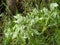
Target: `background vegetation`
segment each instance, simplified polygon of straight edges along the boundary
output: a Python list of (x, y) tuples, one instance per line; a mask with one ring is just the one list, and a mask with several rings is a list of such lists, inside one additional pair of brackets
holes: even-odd
[(18, 13), (18, 11), (16, 11), (15, 15), (10, 15), (9, 9), (7, 3), (6, 5), (6, 1), (3, 3), (1, 3), (0, 8), (1, 10), (2, 8), (2, 5), (6, 6), (2, 9), (4, 9), (5, 7), (5, 9), (2, 13), (0, 12), (1, 13), (0, 16), (0, 45), (60, 45), (60, 0), (41, 0), (43, 1), (39, 0), (23, 0), (25, 1), (22, 0), (21, 2), (22, 6), (23, 4), (24, 10), (22, 13)]

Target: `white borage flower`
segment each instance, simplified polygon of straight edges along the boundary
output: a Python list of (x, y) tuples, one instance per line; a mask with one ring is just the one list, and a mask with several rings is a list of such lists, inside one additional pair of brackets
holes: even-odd
[(16, 38), (18, 34), (19, 30), (15, 30), (15, 32), (13, 34), (12, 39)]
[(42, 10), (45, 14), (46, 13), (48, 12), (48, 9), (44, 7)]
[(39, 11), (35, 8), (33, 11), (34, 14), (36, 15)]
[(51, 6), (57, 7), (59, 5), (56, 3), (51, 3)]
[(6, 32), (5, 35), (6, 39), (7, 38), (12, 35), (12, 32)]
[(43, 11), (44, 10), (40, 10), (42, 14)]
[(44, 18), (42, 17), (40, 18), (38, 19), (41, 20)]
[(2, 15), (3, 14), (0, 14), (0, 18)]
[(27, 36), (25, 32), (23, 38), (25, 38), (26, 40)]
[(9, 35), (8, 33), (7, 33), (5, 33), (5, 37), (7, 37), (8, 39)]
[(55, 10), (53, 9), (59, 5), (56, 3), (51, 3), (50, 5), (50, 9), (53, 10)]
[(13, 22), (18, 23), (21, 22), (19, 21), (21, 20), (17, 20)]
[(31, 32), (31, 36), (34, 36), (33, 32), (32, 34)]
[(40, 17), (36, 17), (35, 20), (36, 22), (43, 19), (43, 17), (38, 18)]
[(17, 14), (17, 15), (13, 17), (16, 18), (20, 17), (21, 14)]
[(17, 16), (14, 16), (14, 18), (17, 18)]

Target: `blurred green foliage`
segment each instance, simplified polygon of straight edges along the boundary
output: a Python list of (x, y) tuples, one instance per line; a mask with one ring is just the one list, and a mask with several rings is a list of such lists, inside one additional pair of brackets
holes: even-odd
[(22, 16), (20, 15), (22, 14), (15, 14), (17, 15), (12, 18), (13, 20), (8, 19), (7, 21), (7, 19), (5, 16), (6, 21), (5, 24), (6, 22), (4, 30), (4, 35), (3, 44), (6, 45), (59, 45), (60, 41), (59, 38), (60, 40), (60, 35), (59, 37), (60, 33), (60, 27), (59, 29), (60, 25), (60, 16), (58, 12), (60, 11), (57, 9), (58, 5), (57, 3), (51, 3), (50, 6), (50, 10), (49, 10), (45, 7), (40, 10), (36, 9), (37, 8), (31, 9), (33, 10), (26, 14), (28, 15), (26, 17)]
[[(3, 4), (6, 6), (5, 13), (4, 11), (1, 15), (0, 13), (0, 27), (3, 27), (1, 28), (0, 28), (0, 32), (2, 30), (4, 31), (0, 33), (3, 33), (3, 38), (2, 36), (3, 39), (2, 44), (0, 42), (0, 45), (55, 45), (60, 45), (60, 0), (23, 0), (25, 1), (22, 0), (21, 2), (25, 9), (23, 13), (22, 14), (18, 14), (17, 11), (15, 16), (10, 15), (9, 11), (11, 11), (7, 8), (9, 7), (5, 4), (6, 2), (6, 0), (4, 0), (4, 2), (5, 3), (0, 3), (0, 10), (2, 5)], [(22, 15), (26, 15), (27, 16), (22, 16)]]

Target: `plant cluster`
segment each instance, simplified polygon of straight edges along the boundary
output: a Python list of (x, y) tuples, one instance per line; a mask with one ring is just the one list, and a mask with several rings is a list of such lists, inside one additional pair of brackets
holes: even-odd
[(14, 16), (12, 22), (9, 18), (5, 23), (6, 23), (5, 26), (4, 30), (3, 34), (4, 32), (3, 44), (6, 45), (59, 45), (60, 41), (59, 42), (60, 36), (60, 27), (59, 29), (60, 25), (60, 17), (58, 12), (60, 11), (57, 9), (58, 4), (56, 3), (51, 3), (50, 6), (50, 10), (48, 10), (48, 9), (44, 7), (44, 8), (40, 10), (36, 9), (36, 8), (31, 11), (32, 12), (27, 13), (27, 16), (26, 17), (22, 16), (20, 15), (22, 14), (16, 14), (16, 16)]

